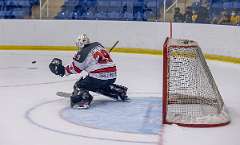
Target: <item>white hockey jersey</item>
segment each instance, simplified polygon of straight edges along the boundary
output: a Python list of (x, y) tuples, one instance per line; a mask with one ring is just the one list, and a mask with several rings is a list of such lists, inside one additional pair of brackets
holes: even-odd
[(89, 73), (87, 74), (91, 77), (103, 80), (113, 79), (116, 78), (117, 72), (116, 66), (115, 65), (108, 52), (100, 43), (96, 42), (85, 45), (80, 51), (79, 51), (75, 54), (73, 58), (73, 62), (65, 67), (65, 75), (75, 74), (77, 73), (81, 73), (82, 70), (86, 70), (85, 71)]

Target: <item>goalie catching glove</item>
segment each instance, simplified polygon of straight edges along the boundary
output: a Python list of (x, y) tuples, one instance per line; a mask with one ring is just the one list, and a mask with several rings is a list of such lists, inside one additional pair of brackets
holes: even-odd
[(62, 64), (62, 60), (57, 58), (54, 58), (49, 65), (49, 67), (50, 71), (56, 75), (58, 75), (62, 77), (65, 75), (65, 68)]

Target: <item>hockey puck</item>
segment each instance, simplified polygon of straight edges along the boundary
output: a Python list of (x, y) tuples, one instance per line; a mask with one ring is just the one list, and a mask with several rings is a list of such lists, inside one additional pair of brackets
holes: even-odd
[(36, 62), (37, 61), (32, 61), (32, 64), (35, 64)]

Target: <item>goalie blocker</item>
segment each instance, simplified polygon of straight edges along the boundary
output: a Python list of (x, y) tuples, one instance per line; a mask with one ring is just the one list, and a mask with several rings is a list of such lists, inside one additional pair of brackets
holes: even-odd
[(84, 70), (88, 73), (88, 76), (77, 81), (74, 86), (73, 92), (71, 98), (71, 107), (76, 108), (88, 108), (93, 98), (89, 92), (90, 91), (96, 92), (107, 96), (112, 98), (116, 100), (120, 100), (124, 101), (127, 100), (127, 87), (115, 84), (117, 73), (117, 69), (108, 51), (98, 42), (89, 43), (91, 42), (85, 33), (77, 38), (76, 43), (77, 48), (79, 49), (75, 55), (74, 55), (72, 63), (64, 67), (61, 59), (54, 58), (49, 65), (51, 72), (55, 74), (63, 77), (68, 75), (80, 73)]

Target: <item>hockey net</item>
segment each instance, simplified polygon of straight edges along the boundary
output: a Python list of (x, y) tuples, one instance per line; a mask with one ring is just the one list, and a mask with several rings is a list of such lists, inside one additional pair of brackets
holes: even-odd
[(196, 42), (189, 40), (184, 40), (167, 38), (164, 45), (163, 56), (163, 124), (176, 124), (184, 126), (193, 127), (210, 127), (226, 125), (230, 122), (230, 118), (227, 112), (222, 98), (215, 83), (214, 79), (211, 73), (200, 48)]

